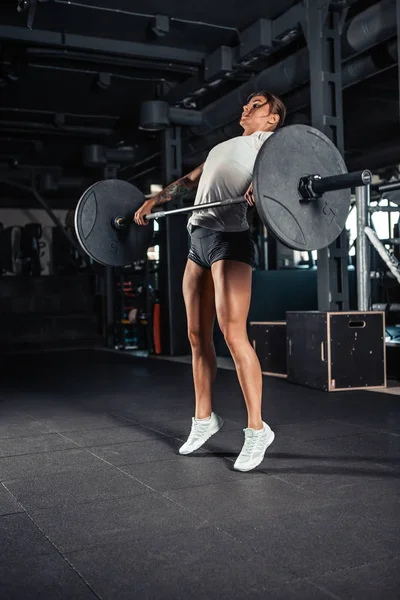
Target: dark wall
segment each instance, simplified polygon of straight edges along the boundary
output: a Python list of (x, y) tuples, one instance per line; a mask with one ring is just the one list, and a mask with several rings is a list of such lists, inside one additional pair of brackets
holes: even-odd
[(6, 276), (0, 277), (0, 352), (15, 348), (42, 347), (46, 345), (61, 346), (68, 344), (88, 343), (93, 344), (101, 342), (99, 319), (95, 312), (93, 284), (91, 277), (87, 275), (65, 276), (18, 277)]

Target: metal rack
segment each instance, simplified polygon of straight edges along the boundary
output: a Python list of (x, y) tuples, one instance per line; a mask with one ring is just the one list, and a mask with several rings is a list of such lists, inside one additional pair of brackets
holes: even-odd
[[(369, 253), (369, 244), (371, 243), (384, 261), (395, 278), (400, 282), (400, 261), (395, 257), (389, 253), (383, 244), (400, 245), (400, 238), (392, 238), (380, 240), (374, 231), (369, 225), (370, 214), (377, 212), (387, 212), (389, 215), (389, 227), (391, 227), (390, 213), (400, 211), (400, 206), (399, 208), (387, 206), (370, 206), (371, 194), (371, 185), (356, 188), (357, 235), (356, 249), (357, 255), (356, 265), (357, 271), (357, 302), (359, 311), (370, 311), (371, 279)], [(374, 188), (375, 193), (381, 195), (386, 192), (400, 190), (400, 181), (381, 185)]]

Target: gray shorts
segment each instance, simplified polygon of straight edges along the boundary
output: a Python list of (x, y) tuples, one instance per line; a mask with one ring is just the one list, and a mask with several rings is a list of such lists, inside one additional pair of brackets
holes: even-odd
[(233, 260), (246, 263), (253, 267), (255, 259), (255, 249), (251, 234), (249, 229), (241, 232), (223, 232), (209, 229), (197, 226), (193, 226), (190, 237), (191, 242), (189, 251), (188, 258), (200, 266), (204, 268), (210, 269), (212, 264), (220, 260)]

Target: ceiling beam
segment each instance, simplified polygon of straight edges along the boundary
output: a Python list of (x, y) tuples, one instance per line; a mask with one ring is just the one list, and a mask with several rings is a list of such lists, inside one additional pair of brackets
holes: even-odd
[(304, 8), (301, 2), (293, 6), (278, 18), (271, 20), (261, 18), (245, 30), (240, 32), (239, 44), (231, 49), (232, 57), (232, 68), (230, 73), (226, 73), (216, 82), (208, 82), (195, 73), (191, 78), (176, 86), (165, 95), (164, 99), (172, 105), (177, 104), (183, 101), (187, 104), (195, 101), (197, 97), (214, 88), (214, 86), (232, 80), (235, 74), (245, 73), (248, 79), (248, 67), (259, 58), (271, 55), (275, 52), (302, 35), (301, 23), (304, 19)]
[(144, 69), (161, 70), (174, 73), (191, 74), (197, 73), (199, 67), (185, 64), (171, 63), (166, 63), (161, 60), (151, 60), (147, 57), (143, 58), (120, 56), (107, 55), (94, 53), (89, 53), (83, 51), (54, 48), (27, 47), (27, 53), (28, 59), (47, 60), (53, 65), (57, 61), (64, 63), (70, 61), (88, 64), (100, 65), (102, 71), (106, 70), (104, 65), (130, 69), (132, 68), (139, 69)]
[(86, 136), (92, 137), (96, 136), (105, 137), (110, 136), (114, 134), (114, 130), (109, 128), (99, 127), (64, 125), (59, 126), (41, 122), (0, 120), (0, 129), (2, 132), (21, 133), (29, 133), (33, 134), (35, 132), (40, 135), (45, 134), (63, 136), (68, 135), (78, 137), (88, 135)]
[(0, 39), (9, 40), (31, 44), (39, 44), (43, 46), (61, 47), (65, 49), (77, 49), (114, 55), (120, 55), (168, 61), (187, 64), (200, 65), (205, 57), (204, 53), (166, 46), (147, 43), (143, 43), (72, 34), (46, 30), (30, 30), (26, 28), (4, 25), (0, 25)]

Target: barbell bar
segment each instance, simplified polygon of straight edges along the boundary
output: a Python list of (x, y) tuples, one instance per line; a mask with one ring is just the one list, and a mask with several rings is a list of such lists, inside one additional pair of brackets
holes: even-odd
[[(320, 198), (327, 191), (333, 191), (355, 187), (369, 184), (372, 179), (372, 173), (368, 170), (351, 172), (350, 174), (322, 178), (316, 175), (308, 176), (302, 178), (299, 185), (300, 202)], [(176, 209), (168, 210), (159, 210), (144, 216), (145, 220), (153, 220), (170, 216), (203, 210), (216, 207), (220, 208), (232, 205), (246, 202), (243, 196), (239, 197), (222, 200), (204, 204), (193, 205)], [(121, 229), (132, 224), (132, 220), (122, 217), (115, 217), (113, 224), (117, 229)]]
[[(253, 172), (253, 187), (256, 207), (262, 221), (270, 233), (286, 246), (298, 250), (317, 250), (330, 245), (343, 230), (349, 211), (352, 187), (371, 184), (372, 174), (367, 170), (348, 173), (342, 156), (334, 144), (320, 130), (304, 125), (291, 125), (277, 131), (265, 141), (258, 153)], [(153, 236), (153, 228), (149, 226), (140, 226), (134, 223), (133, 215), (144, 202), (144, 195), (134, 186), (128, 182), (115, 179), (98, 181), (85, 191), (77, 205), (74, 221), (77, 239), (87, 254), (95, 261), (108, 266), (125, 266), (144, 258)], [(231, 205), (245, 202), (244, 196), (215, 202), (169, 210), (156, 211), (146, 217), (149, 221), (178, 214), (204, 210), (212, 207), (228, 211)]]
[[(232, 205), (233, 204), (240, 204), (246, 202), (243, 196), (239, 197), (212, 202), (205, 205), (203, 204), (193, 205), (176, 209), (168, 210), (159, 210), (145, 216), (145, 220), (153, 220), (170, 216), (203, 210), (215, 207), (220, 208)], [(118, 228), (122, 228), (131, 225), (131, 220), (123, 217), (117, 217), (114, 222), (113, 225)]]

